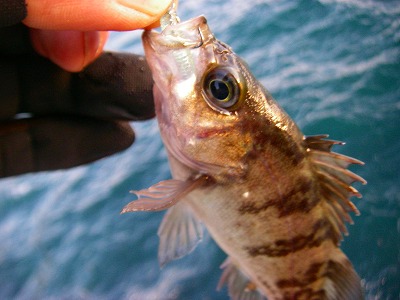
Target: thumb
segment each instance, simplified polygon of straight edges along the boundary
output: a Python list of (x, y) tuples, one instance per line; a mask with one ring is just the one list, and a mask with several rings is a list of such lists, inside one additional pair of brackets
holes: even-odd
[(34, 48), (41, 55), (50, 59), (54, 63), (66, 70), (72, 72), (76, 72), (82, 70), (87, 65), (98, 57), (102, 52), (103, 48), (108, 36), (108, 32), (102, 31), (101, 32), (95, 31), (67, 31), (45, 30), (31, 29), (30, 31), (31, 41)]
[(29, 27), (41, 29), (62, 30), (74, 30), (87, 31), (96, 30), (100, 31), (113, 30), (133, 30), (147, 27), (158, 21), (170, 6), (171, 0), (150, 0), (146, 1), (136, 0), (106, 0), (102, 1), (94, 0), (26, 0), (28, 14), (23, 23)]

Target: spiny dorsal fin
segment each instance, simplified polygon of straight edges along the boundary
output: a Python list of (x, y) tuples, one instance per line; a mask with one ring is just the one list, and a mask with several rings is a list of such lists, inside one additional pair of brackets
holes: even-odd
[(322, 134), (324, 135), (320, 135), (306, 136), (304, 140), (306, 147), (310, 149), (319, 150), (323, 151), (330, 152), (333, 145), (342, 145), (345, 143), (338, 141), (325, 139), (330, 136), (326, 134)]
[(234, 300), (264, 300), (266, 299), (251, 281), (232, 261), (229, 257), (228, 257), (221, 266), (223, 273), (217, 286), (217, 290), (219, 290), (225, 285), (227, 285), (230, 298)]
[(331, 220), (334, 220), (333, 224), (345, 234), (348, 234), (344, 222), (352, 222), (349, 212), (360, 214), (354, 204), (350, 201), (350, 197), (354, 196), (361, 197), (361, 195), (351, 184), (355, 182), (360, 182), (366, 185), (366, 181), (361, 177), (352, 172), (347, 169), (350, 164), (356, 164), (363, 165), (364, 163), (356, 159), (330, 151), (333, 145), (343, 145), (343, 142), (326, 139), (328, 135), (305, 136), (304, 142), (309, 156), (313, 161), (320, 184), (321, 188), (321, 193), (328, 205), (327, 208), (330, 212), (329, 216)]
[(203, 228), (201, 222), (193, 213), (189, 206), (181, 202), (168, 209), (159, 228), (158, 233), (160, 240), (158, 255), (159, 263), (161, 267), (172, 260), (174, 260), (182, 257), (194, 250), (198, 243), (202, 240), (203, 234)]

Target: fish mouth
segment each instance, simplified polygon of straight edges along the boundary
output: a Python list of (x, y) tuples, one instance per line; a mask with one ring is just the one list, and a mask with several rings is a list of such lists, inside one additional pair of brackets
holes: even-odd
[(214, 39), (214, 36), (208, 27), (206, 18), (203, 16), (198, 16), (198, 17), (172, 25), (168, 25), (162, 32), (152, 31), (145, 31), (142, 38), (145, 49), (145, 52), (153, 51), (161, 54), (167, 51), (185, 49), (185, 48), (192, 49), (200, 47)]
[[(145, 31), (142, 37), (144, 49), (147, 61), (153, 74), (155, 81), (159, 83), (168, 78), (174, 77), (178, 80), (184, 80), (190, 78), (199, 71), (199, 55), (207, 44), (212, 43), (215, 39), (207, 24), (207, 20), (203, 15), (190, 20), (172, 25), (168, 25), (162, 32), (152, 31)], [(164, 79), (159, 77), (158, 74), (163, 74)]]

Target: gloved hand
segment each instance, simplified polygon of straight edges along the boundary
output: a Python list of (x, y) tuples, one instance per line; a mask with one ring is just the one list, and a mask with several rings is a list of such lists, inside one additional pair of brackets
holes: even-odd
[[(67, 168), (93, 161), (122, 150), (130, 146), (134, 140), (134, 134), (127, 121), (148, 119), (154, 116), (151, 75), (144, 58), (140, 56), (117, 53), (101, 53), (108, 33), (88, 30), (129, 30), (151, 26), (161, 17), (170, 4), (170, 0), (162, 1), (154, 1), (154, 8), (149, 0), (141, 5), (142, 1), (126, 0), (97, 2), (96, 7), (91, 7), (83, 0), (29, 0), (26, 7), (24, 1), (0, 0), (0, 178), (30, 172)], [(69, 71), (81, 71), (73, 73)]]

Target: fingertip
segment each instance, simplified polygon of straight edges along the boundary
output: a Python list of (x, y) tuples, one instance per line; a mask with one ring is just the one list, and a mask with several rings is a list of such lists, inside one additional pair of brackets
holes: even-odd
[(91, 31), (87, 32), (73, 31), (63, 31), (43, 30), (31, 29), (31, 37), (32, 45), (38, 53), (47, 58), (64, 69), (71, 72), (77, 72), (82, 70), (87, 65), (94, 60), (100, 55), (108, 37), (108, 32), (101, 32)]
[(152, 24), (155, 24), (167, 10), (173, 0), (151, 0), (147, 1), (137, 0), (119, 0), (97, 1), (65, 0), (58, 0), (56, 6), (53, 0), (43, 0), (39, 1), (27, 0), (27, 5), (28, 15), (22, 22), (29, 27), (33, 28), (59, 30), (77, 30), (88, 31), (99, 30), (103, 31), (114, 30), (131, 30), (145, 28)]
[(157, 20), (157, 21), (144, 28), (145, 30), (149, 30), (160, 27), (160, 20)]

